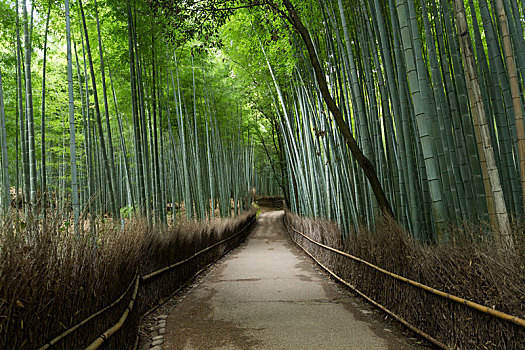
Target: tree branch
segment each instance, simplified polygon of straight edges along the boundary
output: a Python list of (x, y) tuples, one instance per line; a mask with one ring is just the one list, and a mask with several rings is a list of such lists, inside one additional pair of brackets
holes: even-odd
[(370, 161), (364, 154), (358, 145), (349, 127), (345, 121), (340, 110), (331, 95), (311, 38), (307, 28), (305, 27), (290, 0), (282, 0), (290, 16), (285, 17), (290, 23), (300, 34), (306, 46), (314, 70), (321, 94), (347, 144), (352, 154), (364, 172), (370, 184), (380, 208), (385, 215), (394, 217), (392, 209), (383, 189), (373, 165)]

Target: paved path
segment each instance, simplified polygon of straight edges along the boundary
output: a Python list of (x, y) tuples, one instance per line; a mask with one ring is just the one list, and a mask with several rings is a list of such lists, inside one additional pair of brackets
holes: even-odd
[(246, 243), (208, 275), (182, 302), (176, 306), (166, 320), (166, 334), (162, 349), (354, 349), (414, 349), (413, 343), (385, 328), (386, 324), (361, 301), (343, 291), (323, 274), (319, 273), (310, 260), (291, 243), (284, 230), (282, 219), (283, 212), (270, 212), (261, 215), (259, 224)]

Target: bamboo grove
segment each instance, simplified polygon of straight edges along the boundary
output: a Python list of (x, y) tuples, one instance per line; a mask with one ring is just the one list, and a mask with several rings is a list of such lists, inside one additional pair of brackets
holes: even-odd
[[(1, 30), (9, 47), (2, 50), (2, 123), (2, 200), (4, 213), (8, 212), (13, 191), (29, 217), (32, 210), (45, 216), (45, 207), (71, 208), (75, 218), (94, 214), (116, 216), (135, 210), (153, 221), (166, 222), (167, 211), (201, 219), (215, 216), (214, 207), (222, 216), (246, 207), (254, 186), (263, 195), (283, 193), (290, 208), (301, 215), (325, 217), (337, 221), (346, 233), (359, 230), (362, 223), (372, 229), (380, 212), (391, 215), (417, 238), (426, 241), (447, 240), (447, 226), (477, 222), (493, 233), (499, 248), (512, 248), (509, 222), (523, 215), (525, 195), (525, 128), (523, 123), (525, 78), (524, 2), (520, 0), (362, 0), (255, 1), (241, 0), (103, 2), (77, 0), (73, 3), (39, 3), (7, 5)], [(194, 35), (201, 32), (202, 40), (173, 46), (180, 37)], [(68, 110), (69, 128), (62, 117)], [(53, 60), (46, 59), (51, 49)]]
[(225, 65), (217, 66), (199, 47), (198, 42), (176, 47), (163, 39), (162, 29), (149, 18), (140, 15), (149, 8), (145, 3), (125, 1), (97, 4), (97, 1), (27, 2), (17, 0), (15, 4), (2, 4), (4, 15), (3, 24), (0, 75), (0, 112), (2, 176), (2, 211), (4, 219), (19, 217), (22, 221), (45, 217), (51, 210), (59, 214), (62, 221), (78, 224), (79, 220), (108, 217), (126, 217), (135, 212), (148, 218), (150, 223), (171, 222), (182, 217), (201, 220), (235, 215), (250, 206), (254, 180), (254, 138), (242, 117), (243, 108), (233, 99), (221, 101), (220, 90), (235, 91), (235, 85), (220, 85), (228, 77)]
[[(268, 73), (274, 77), (273, 107), (280, 117), (280, 127), (284, 138), (292, 209), (303, 215), (324, 217), (337, 221), (344, 232), (359, 231), (360, 223), (372, 228), (380, 208), (369, 181), (340, 126), (322, 88), (321, 80), (325, 80), (331, 96), (365, 157), (371, 161), (396, 219), (416, 237), (423, 240), (446, 240), (446, 226), (466, 222), (490, 223), (498, 246), (512, 249), (512, 240), (509, 234), (509, 220), (523, 215), (524, 206), (525, 146), (523, 119), (525, 79), (524, 3), (516, 0), (473, 1), (421, 0), (356, 1), (320, 0), (296, 8), (287, 6), (288, 10), (297, 11), (295, 19), (291, 14), (287, 19), (297, 31), (291, 44), (296, 63), (287, 82), (273, 75), (271, 58), (266, 57)], [(313, 44), (312, 51), (305, 42), (305, 31), (301, 32), (301, 16)], [(315, 56), (321, 62), (322, 74), (315, 74)]]

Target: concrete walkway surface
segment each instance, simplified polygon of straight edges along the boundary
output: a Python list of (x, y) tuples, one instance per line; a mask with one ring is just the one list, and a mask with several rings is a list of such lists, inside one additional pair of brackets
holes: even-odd
[(166, 319), (166, 332), (161, 349), (355, 349), (414, 349), (418, 346), (398, 331), (389, 330), (389, 324), (367, 305), (339, 287), (324, 274), (319, 272), (313, 262), (292, 243), (286, 233), (282, 222), (283, 211), (263, 213), (257, 226), (246, 242), (218, 266), (173, 309)]

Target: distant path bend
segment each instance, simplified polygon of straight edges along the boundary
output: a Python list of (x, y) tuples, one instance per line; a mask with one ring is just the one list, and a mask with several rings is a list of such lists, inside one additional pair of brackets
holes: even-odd
[(388, 329), (386, 324), (360, 300), (339, 289), (335, 283), (317, 271), (315, 266), (289, 239), (284, 228), (282, 211), (263, 213), (255, 230), (244, 245), (238, 249), (216, 268), (172, 310), (166, 321), (166, 334), (161, 349), (360, 349), (416, 349), (415, 343)]

